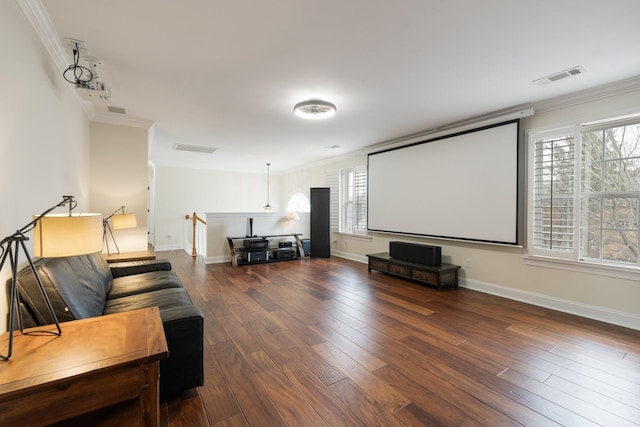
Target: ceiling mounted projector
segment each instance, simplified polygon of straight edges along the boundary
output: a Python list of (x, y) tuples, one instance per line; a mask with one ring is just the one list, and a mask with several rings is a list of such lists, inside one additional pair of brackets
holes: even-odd
[[(111, 99), (111, 93), (109, 87), (104, 83), (99, 81), (98, 70), (98, 66), (102, 66), (102, 61), (95, 57), (89, 56), (84, 42), (71, 38), (67, 38), (67, 45), (71, 47), (73, 52), (73, 62), (63, 73), (63, 78), (68, 82), (74, 84), (78, 92), (83, 99), (91, 102), (110, 103)], [(80, 60), (87, 65), (80, 65)]]

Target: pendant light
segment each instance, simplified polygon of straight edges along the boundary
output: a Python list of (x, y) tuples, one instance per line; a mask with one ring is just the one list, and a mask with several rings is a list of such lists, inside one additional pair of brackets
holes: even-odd
[(264, 211), (267, 212), (271, 212), (271, 206), (269, 203), (269, 194), (270, 186), (269, 177), (269, 173), (270, 163), (267, 163), (267, 203), (264, 207)]

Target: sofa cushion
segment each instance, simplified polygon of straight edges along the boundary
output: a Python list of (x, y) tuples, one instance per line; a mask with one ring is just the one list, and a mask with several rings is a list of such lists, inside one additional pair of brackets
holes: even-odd
[(109, 265), (101, 252), (96, 252), (96, 253), (85, 255), (93, 267), (96, 277), (97, 282), (108, 292), (110, 288), (113, 275)]
[(143, 260), (141, 261), (134, 261), (111, 263), (110, 262), (109, 267), (114, 278), (138, 274), (153, 271), (165, 270), (168, 271), (172, 269), (170, 262), (166, 260)]
[(183, 306), (192, 305), (192, 301), (186, 291), (182, 288), (171, 288), (169, 289), (162, 289), (139, 294), (121, 297), (107, 300), (104, 310), (104, 314), (109, 314), (157, 306), (160, 310), (161, 318), (163, 310)]
[(129, 296), (144, 293), (161, 289), (176, 288), (182, 288), (181, 282), (173, 271), (153, 271), (150, 272), (121, 277), (117, 277), (113, 279), (111, 289), (107, 295), (107, 300)]
[[(111, 285), (111, 274), (108, 268), (104, 269), (103, 264), (106, 264), (99, 253), (87, 255), (47, 259), (39, 265), (39, 275), (43, 282), (47, 282), (58, 292), (75, 319), (100, 316), (104, 309), (107, 294)], [(96, 256), (101, 258), (96, 260)]]
[[(18, 273), (17, 282), (20, 295), (20, 304), (22, 312), (24, 327), (34, 327), (54, 323), (53, 317), (51, 317), (48, 306), (41, 292), (35, 276), (29, 266)], [(61, 322), (75, 320), (75, 318), (68, 308), (66, 303), (56, 288), (47, 277), (42, 274), (41, 266), (51, 259), (39, 259), (34, 263), (41, 281), (57, 319)]]

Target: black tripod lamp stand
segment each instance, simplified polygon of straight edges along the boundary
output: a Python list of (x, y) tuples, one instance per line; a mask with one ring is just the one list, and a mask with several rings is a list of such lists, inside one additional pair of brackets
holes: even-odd
[(108, 234), (110, 235), (116, 249), (115, 253), (120, 254), (120, 252), (111, 227), (108, 220), (111, 220), (113, 224), (113, 229), (117, 230), (120, 229), (128, 229), (137, 227), (137, 220), (135, 214), (126, 214), (124, 210), (125, 206), (121, 206), (120, 208), (116, 209), (113, 213), (103, 220), (103, 239), (106, 246), (108, 255), (112, 254), (109, 247)]
[[(25, 241), (30, 240), (25, 234), (33, 230), (34, 244), (34, 254), (39, 257), (61, 257), (78, 255), (102, 251), (102, 243), (99, 235), (101, 214), (73, 214), (72, 211), (77, 205), (72, 196), (63, 196), (63, 200), (35, 217), (31, 222), (0, 241), (1, 256), (0, 261), (0, 271), (4, 267), (6, 260), (10, 263), (12, 275), (10, 293), (8, 336), (8, 347), (6, 355), (0, 354), (0, 360), (6, 361), (12, 356), (14, 331), (16, 317), (21, 334), (44, 334), (61, 335), (62, 330), (35, 266), (27, 250)], [(55, 330), (30, 330), (25, 333), (22, 315), (19, 305), (20, 301), (17, 284), (20, 251), (21, 249), (35, 278), (51, 317), (52, 322), (55, 326)], [(67, 205), (69, 206), (68, 214), (48, 214), (55, 209)]]

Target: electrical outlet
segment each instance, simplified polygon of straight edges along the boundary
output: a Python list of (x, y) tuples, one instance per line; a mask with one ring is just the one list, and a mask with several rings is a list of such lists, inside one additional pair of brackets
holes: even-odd
[(472, 260), (471, 258), (467, 258), (465, 263), (465, 267), (468, 268), (472, 268)]

